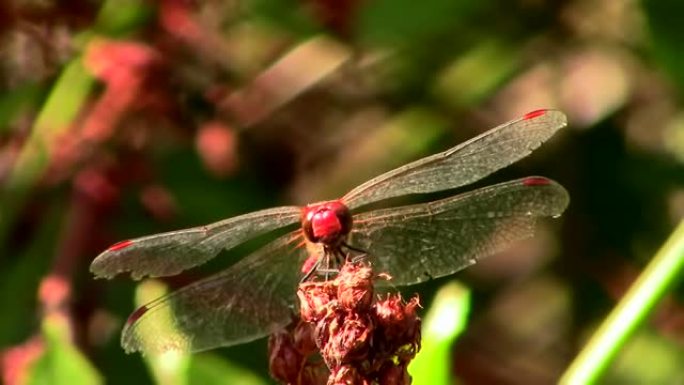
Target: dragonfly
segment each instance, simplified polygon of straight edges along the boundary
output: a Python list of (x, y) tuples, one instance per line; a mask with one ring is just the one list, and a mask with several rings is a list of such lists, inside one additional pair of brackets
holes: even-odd
[(530, 237), (539, 218), (560, 216), (569, 204), (569, 194), (559, 183), (541, 176), (530, 176), (423, 203), (363, 211), (364, 206), (391, 198), (455, 189), (475, 182), (527, 156), (567, 124), (566, 116), (560, 110), (537, 110), (498, 126), (450, 149), (412, 162), (376, 177), (351, 190), (340, 199), (299, 206), (276, 207), (237, 216), (207, 225), (126, 240), (112, 245), (93, 260), (90, 271), (98, 278), (110, 278), (126, 272), (134, 279), (170, 276), (204, 263), (250, 239), (290, 226), (294, 229), (253, 252), (226, 269), (167, 294), (135, 310), (129, 317), (122, 331), (121, 344), (126, 352), (158, 353), (173, 350), (195, 352), (248, 342), (280, 330), (292, 321), (298, 284), (312, 274), (303, 266), (311, 266), (310, 259), (345, 255), (351, 250), (359, 250), (375, 270), (392, 278), (388, 281), (378, 280), (378, 285), (409, 285), (452, 274), (475, 263), (481, 257), (495, 253), (514, 241)]

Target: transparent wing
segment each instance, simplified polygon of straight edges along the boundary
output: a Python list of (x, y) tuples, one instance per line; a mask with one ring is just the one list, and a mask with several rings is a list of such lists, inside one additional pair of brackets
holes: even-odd
[(376, 272), (385, 272), (392, 276), (391, 285), (405, 285), (418, 283), (431, 278), (449, 275), (474, 263), (481, 257), (491, 254), (511, 242), (531, 236), (536, 218), (561, 215), (569, 203), (567, 191), (558, 183), (542, 177), (529, 177), (487, 187), (445, 199), (428, 203), (373, 211), (355, 216), (350, 245), (367, 251)]
[(201, 264), (215, 257), (222, 249), (229, 249), (257, 235), (297, 222), (300, 214), (300, 207), (289, 206), (258, 211), (228, 219), (208, 225), (142, 237), (117, 243), (98, 255), (92, 263), (89, 269), (98, 277), (110, 278), (122, 272), (130, 272), (132, 278), (137, 279), (147, 276), (154, 277), (173, 275), (187, 269)]
[(277, 239), (224, 271), (189, 285), (149, 303), (132, 313), (122, 333), (122, 347), (128, 352), (158, 353), (173, 350), (196, 352), (222, 346), (229, 346), (257, 339), (280, 329), (291, 321), (296, 297), (296, 289), (302, 276), (300, 269), (307, 255), (306, 248), (300, 245), (301, 233), (296, 231)]
[(567, 123), (566, 117), (562, 112), (554, 110), (538, 110), (527, 114), (520, 118), (501, 125), (446, 151), (423, 158), (383, 174), (357, 187), (345, 195), (342, 200), (351, 209), (380, 200), (408, 194), (426, 193), (455, 188), (472, 183), (498, 170), (511, 164), (528, 155)]

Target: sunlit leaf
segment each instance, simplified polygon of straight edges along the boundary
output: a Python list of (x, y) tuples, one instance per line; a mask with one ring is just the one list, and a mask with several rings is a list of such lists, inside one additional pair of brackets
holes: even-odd
[[(157, 355), (149, 355), (145, 356), (145, 361), (157, 383), (167, 385), (185, 385), (188, 383), (187, 372), (191, 359), (189, 354), (173, 350)], [(139, 285), (136, 292), (136, 306), (141, 306), (163, 295), (168, 291), (166, 286), (159, 281), (153, 280), (147, 280)], [(169, 320), (163, 324), (171, 329), (173, 325), (170, 309), (162, 309), (159, 311), (167, 311), (166, 317)], [(152, 333), (146, 333), (145, 330), (141, 330), (140, 335), (147, 338), (155, 338), (156, 334)]]
[(45, 350), (43, 354), (32, 366), (27, 381), (28, 385), (96, 385), (104, 383), (101, 376), (92, 365), (73, 344), (67, 320), (62, 314), (56, 313), (50, 315), (45, 318), (42, 325)]
[(421, 350), (409, 366), (409, 372), (413, 378), (413, 385), (429, 384), (434, 385), (442, 385), (453, 384), (452, 374), (451, 349), (456, 338), (465, 330), (470, 307), (470, 292), (466, 287), (454, 281), (441, 288), (436, 295), (432, 305), (423, 321), (422, 331)]

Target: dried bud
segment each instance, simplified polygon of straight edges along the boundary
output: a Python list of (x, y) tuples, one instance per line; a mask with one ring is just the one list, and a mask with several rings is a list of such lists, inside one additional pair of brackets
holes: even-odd
[(327, 329), (325, 333), (328, 338), (323, 345), (319, 345), (321, 350), (321, 354), (326, 362), (330, 366), (334, 366), (347, 363), (354, 361), (361, 361), (367, 358), (370, 347), (370, 340), (373, 330), (372, 322), (369, 316), (356, 313), (338, 313), (336, 317), (323, 319), (318, 323)]
[[(328, 385), (369, 385), (373, 384), (390, 385), (409, 385), (411, 380), (407, 370), (408, 362), (413, 358), (420, 347), (420, 320), (415, 313), (419, 305), (417, 296), (405, 304), (400, 295), (393, 295), (373, 305), (372, 269), (367, 264), (346, 262), (334, 280), (319, 282), (307, 282), (300, 284), (298, 292), (301, 322), (291, 331), (293, 338), (279, 349), (287, 353), (279, 362), (272, 359), (272, 374), (279, 380), (300, 385), (321, 385), (327, 372), (319, 361), (311, 360), (315, 345), (329, 370)], [(297, 381), (291, 380), (294, 370), (289, 364), (299, 362)], [(296, 351), (299, 356), (292, 354), (288, 349)], [(278, 374), (283, 371), (287, 376)], [(298, 362), (296, 357), (303, 357)], [(275, 348), (280, 347), (274, 342)]]
[(385, 299), (375, 304), (375, 311), (379, 324), (384, 327), (389, 327), (402, 322), (404, 315), (402, 307), (402, 300), (400, 295), (390, 295)]
[[(314, 339), (319, 350), (323, 351), (329, 344), (332, 336), (338, 334), (342, 324), (344, 323), (344, 313), (337, 311), (330, 311), (325, 317), (315, 324)], [(326, 354), (322, 354), (324, 359), (326, 358)], [(330, 367), (331, 363), (328, 364)]]
[(342, 268), (338, 276), (338, 299), (341, 306), (346, 309), (356, 311), (367, 311), (370, 307), (373, 295), (372, 274), (372, 270), (369, 266), (356, 263), (346, 263)]
[(294, 346), (291, 335), (286, 331), (280, 331), (271, 335), (269, 339), (269, 371), (274, 378), (285, 383), (296, 383), (302, 364), (304, 358)]
[(417, 317), (416, 308), (420, 306), (417, 297), (412, 298), (408, 303), (404, 304), (400, 295), (390, 295), (384, 300), (377, 302), (374, 307), (379, 326), (383, 327), (390, 338), (394, 338), (399, 335), (415, 334), (417, 327), (419, 331), (420, 319)]
[(300, 321), (294, 329), (293, 334), (294, 345), (296, 348), (302, 355), (307, 356), (316, 352), (317, 348), (314, 338), (314, 326), (312, 323)]
[(300, 284), (297, 294), (300, 304), (300, 314), (303, 321), (314, 322), (322, 318), (332, 306), (331, 302), (336, 301), (336, 288), (330, 280), (325, 282), (307, 282)]
[(320, 360), (316, 363), (307, 362), (301, 371), (301, 382), (295, 384), (299, 385), (322, 385), (327, 384), (330, 376), (330, 371)]
[(416, 310), (419, 305), (418, 299), (414, 297), (405, 305), (400, 295), (390, 295), (384, 300), (377, 302), (374, 306), (378, 324), (378, 332), (383, 336), (378, 340), (382, 344), (382, 350), (389, 354), (401, 362), (408, 362), (414, 357), (420, 347), (420, 319), (417, 317)]
[(411, 378), (408, 373), (406, 365), (396, 365), (389, 363), (381, 368), (380, 373), (378, 380), (379, 384), (386, 385), (407, 385), (411, 384)]
[(365, 382), (363, 378), (356, 369), (356, 368), (350, 365), (343, 365), (338, 367), (333, 371), (332, 371), (327, 384), (330, 385), (349, 385), (364, 384)]

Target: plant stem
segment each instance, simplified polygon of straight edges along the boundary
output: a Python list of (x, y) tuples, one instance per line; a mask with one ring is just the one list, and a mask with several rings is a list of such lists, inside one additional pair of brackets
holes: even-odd
[(682, 221), (645, 269), (629, 289), (622, 299), (592, 337), (558, 382), (565, 385), (592, 384), (605, 370), (618, 351), (652, 310), (657, 302), (665, 295), (684, 269), (684, 221)]

